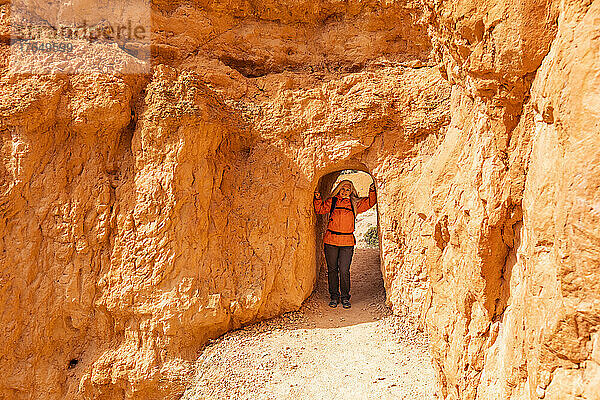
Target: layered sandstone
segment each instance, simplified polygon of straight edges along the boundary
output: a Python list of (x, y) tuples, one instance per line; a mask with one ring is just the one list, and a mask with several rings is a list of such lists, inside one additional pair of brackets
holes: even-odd
[[(7, 70), (7, 17), (0, 18), (0, 132), (2, 140), (0, 231), (1, 335), (3, 380), (0, 395), (9, 398), (164, 398), (182, 393), (192, 375), (195, 354), (207, 340), (231, 329), (296, 308), (312, 292), (321, 255), (318, 245), (324, 222), (312, 212), (312, 193), (317, 187), (326, 195), (338, 171), (349, 168), (370, 172), (377, 185), (382, 268), (389, 306), (410, 311), (428, 327), (442, 394), (448, 399), (595, 399), (600, 391), (599, 183), (600, 169), (600, 66), (598, 42), (600, 3), (390, 2), (365, 1), (154, 2), (153, 7), (153, 75), (12, 76)], [(10, 4), (0, 4), (5, 16)]]
[(549, 3), (528, 1), (517, 6), (490, 2), (472, 3), (430, 5), (433, 35), (441, 42), (449, 80), (454, 83), (452, 120), (439, 156), (432, 159), (434, 213), (437, 248), (430, 245), (429, 271), (432, 284), (432, 307), (427, 320), (435, 342), (433, 351), (440, 362), (440, 374), (446, 398), (511, 399), (543, 398), (548, 399), (597, 398), (600, 391), (600, 371), (596, 356), (600, 306), (598, 279), (599, 213), (600, 111), (598, 25), (600, 2)]

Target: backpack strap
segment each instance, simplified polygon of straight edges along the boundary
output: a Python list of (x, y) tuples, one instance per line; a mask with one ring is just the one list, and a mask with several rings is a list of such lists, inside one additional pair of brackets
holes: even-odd
[[(333, 196), (332, 199), (330, 211), (330, 219), (331, 221), (331, 216), (333, 212), (336, 207), (337, 200), (337, 196)], [(348, 209), (352, 211), (355, 219), (356, 217), (356, 213), (352, 201), (350, 201), (351, 207), (350, 209), (345, 207), (339, 207), (337, 208), (344, 209)]]
[(335, 231), (328, 229), (326, 230), (332, 233), (332, 234), (339, 235), (352, 235), (355, 233), (351, 232), (347, 232), (349, 233)]
[(333, 196), (332, 199), (330, 210), (329, 217), (330, 221), (332, 218), (332, 214), (335, 208), (337, 201), (337, 196)]

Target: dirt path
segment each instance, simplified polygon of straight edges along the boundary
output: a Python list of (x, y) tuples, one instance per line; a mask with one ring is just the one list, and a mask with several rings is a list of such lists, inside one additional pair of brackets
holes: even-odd
[(384, 304), (385, 294), (379, 268), (378, 250), (356, 248), (351, 268), (351, 309), (329, 308), (326, 284), (326, 275), (322, 272), (316, 291), (303, 305), (300, 310), (229, 333), (207, 345), (199, 357), (194, 384), (184, 394), (183, 399), (345, 399), (435, 399), (434, 375), (427, 349), (427, 338), (403, 318), (394, 316)]

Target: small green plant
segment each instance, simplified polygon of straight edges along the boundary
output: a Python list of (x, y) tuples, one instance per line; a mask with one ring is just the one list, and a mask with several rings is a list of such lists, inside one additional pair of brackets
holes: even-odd
[(377, 226), (371, 226), (365, 233), (364, 235), (364, 239), (368, 247), (378, 247), (379, 244), (378, 239), (378, 233)]

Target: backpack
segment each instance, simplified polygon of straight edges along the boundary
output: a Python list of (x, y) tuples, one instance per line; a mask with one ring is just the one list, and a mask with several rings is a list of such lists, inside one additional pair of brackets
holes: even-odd
[[(330, 211), (329, 216), (330, 221), (332, 218), (332, 213), (333, 211), (336, 207), (337, 200), (337, 196), (334, 196), (332, 199)], [(350, 211), (351, 210), (353, 213), (355, 219), (356, 217), (356, 215), (352, 201), (350, 201), (351, 207)], [(349, 208), (343, 207), (337, 207), (340, 209), (347, 209)]]

